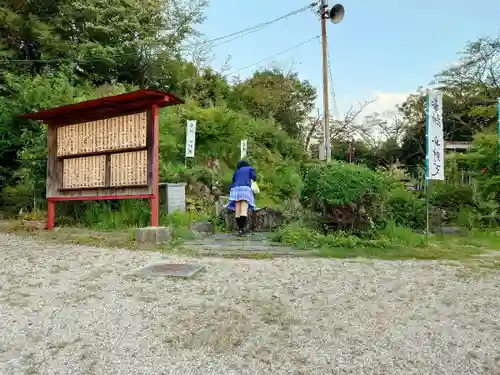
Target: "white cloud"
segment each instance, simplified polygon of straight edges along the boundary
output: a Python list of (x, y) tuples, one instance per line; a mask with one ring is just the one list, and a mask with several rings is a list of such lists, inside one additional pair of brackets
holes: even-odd
[[(372, 124), (364, 130), (369, 132), (373, 140), (381, 141), (388, 136), (387, 132), (380, 129), (377, 124), (381, 122), (391, 125), (393, 124), (398, 114), (397, 107), (406, 101), (411, 92), (384, 92), (377, 90), (373, 90), (367, 98), (360, 101), (362, 104), (365, 100), (373, 102), (366, 106), (356, 119), (358, 123)], [(355, 103), (354, 108), (359, 108), (359, 104)]]
[[(349, 102), (339, 103), (338, 114), (330, 105), (330, 116), (341, 121), (349, 110), (352, 103), (353, 111), (357, 111), (359, 108), (359, 103), (363, 103), (366, 101), (373, 101), (358, 115), (357, 119), (358, 121), (363, 120), (365, 116), (372, 116), (376, 113), (378, 118), (389, 121), (393, 118), (397, 111), (396, 106), (403, 104), (412, 92), (385, 92), (378, 90), (373, 90), (365, 96), (358, 99), (350, 104)], [(316, 107), (311, 113), (311, 116), (316, 116), (317, 108), (319, 108), (322, 114), (322, 97), (319, 96), (316, 101)]]
[(374, 100), (374, 102), (368, 105), (363, 112), (361, 116), (366, 116), (370, 115), (377, 114), (382, 118), (393, 117), (396, 112), (396, 106), (401, 104), (405, 102), (405, 101), (412, 92), (385, 92), (374, 90), (369, 97), (368, 100)]

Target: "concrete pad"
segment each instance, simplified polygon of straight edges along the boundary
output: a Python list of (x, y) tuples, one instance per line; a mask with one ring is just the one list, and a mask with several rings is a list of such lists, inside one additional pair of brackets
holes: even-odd
[(136, 229), (135, 234), (135, 241), (142, 243), (146, 243), (159, 245), (168, 242), (171, 238), (171, 229), (167, 227), (147, 227), (141, 228)]
[(138, 276), (165, 276), (170, 277), (191, 278), (206, 267), (203, 265), (188, 263), (177, 263), (161, 262), (159, 263), (151, 264), (137, 269), (133, 271), (128, 274), (129, 276), (133, 275)]

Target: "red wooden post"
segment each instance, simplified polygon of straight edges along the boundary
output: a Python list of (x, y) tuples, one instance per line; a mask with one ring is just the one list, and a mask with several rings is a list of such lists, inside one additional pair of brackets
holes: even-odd
[(159, 226), (159, 109), (158, 105), (153, 105), (152, 109), (153, 123), (154, 145), (153, 143), (153, 179), (152, 183), (153, 187), (153, 196), (151, 199), (151, 226), (155, 227)]
[(52, 230), (54, 228), (55, 222), (55, 202), (51, 200), (48, 200), (47, 217), (47, 228), (48, 230)]

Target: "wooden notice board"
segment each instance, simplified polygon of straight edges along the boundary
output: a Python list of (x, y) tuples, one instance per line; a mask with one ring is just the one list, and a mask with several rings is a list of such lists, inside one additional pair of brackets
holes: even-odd
[(48, 227), (53, 228), (55, 215), (54, 201), (121, 199), (146, 198), (151, 199), (151, 225), (158, 226), (158, 209), (159, 108), (185, 103), (172, 94), (156, 90), (144, 89), (133, 92), (40, 111), (24, 115), (27, 119), (43, 121), (47, 126), (48, 149), (47, 172)]
[(153, 153), (154, 137), (152, 108), (141, 112), (92, 121), (81, 122), (75, 124), (49, 125), (48, 131), (49, 147), (49, 177), (47, 181), (47, 198), (93, 197), (112, 196), (118, 198), (122, 196), (133, 196), (153, 194), (152, 178), (153, 174)]

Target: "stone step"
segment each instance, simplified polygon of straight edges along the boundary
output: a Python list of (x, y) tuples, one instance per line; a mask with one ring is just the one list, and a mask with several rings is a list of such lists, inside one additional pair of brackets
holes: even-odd
[(256, 241), (271, 241), (274, 235), (272, 232), (255, 232), (251, 233), (244, 237), (239, 237), (234, 233), (219, 233), (207, 236), (202, 238), (204, 240), (208, 239), (212, 240), (223, 241), (230, 241), (234, 240), (241, 241), (249, 241), (247, 240)]
[(225, 251), (217, 250), (204, 250), (202, 249), (197, 251), (198, 254), (204, 256), (227, 257), (241, 258), (264, 257), (268, 257), (272, 258), (277, 257), (317, 257), (318, 253), (311, 251), (300, 251), (296, 250), (288, 251), (284, 251), (278, 250), (263, 252), (247, 250), (242, 251), (240, 250)]
[(263, 246), (272, 248), (277, 247), (288, 247), (281, 244), (275, 242), (265, 241), (240, 240), (224, 240), (224, 241), (209, 239), (199, 239), (197, 240), (192, 240), (184, 242), (185, 245), (195, 246), (214, 245), (220, 246), (239, 247)]
[(179, 247), (186, 250), (193, 250), (202, 255), (231, 256), (248, 257), (254, 255), (285, 256), (295, 256), (299, 257), (306, 256), (316, 256), (317, 252), (310, 250), (299, 250), (286, 246), (280, 244), (263, 241), (254, 241), (246, 239), (237, 240), (231, 239), (222, 240), (211, 239), (201, 240), (186, 241)]
[(295, 249), (287, 247), (281, 246), (270, 246), (260, 243), (256, 243), (258, 244), (248, 242), (244, 243), (234, 243), (230, 242), (224, 243), (192, 243), (188, 242), (181, 245), (185, 248), (191, 248), (211, 250), (243, 250), (264, 252), (269, 251), (284, 251), (282, 250), (291, 251), (295, 251)]

